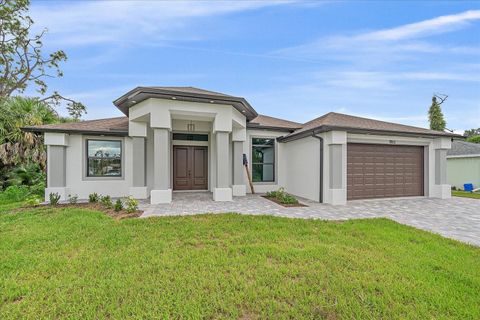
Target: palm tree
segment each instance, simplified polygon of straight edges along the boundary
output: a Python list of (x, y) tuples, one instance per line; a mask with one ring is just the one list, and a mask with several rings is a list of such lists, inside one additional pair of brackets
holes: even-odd
[(12, 97), (7, 99), (0, 101), (0, 168), (2, 168), (0, 175), (0, 187), (2, 183), (2, 176), (4, 176), (15, 166), (32, 162), (39, 164), (43, 171), (45, 165), (46, 158), (44, 150), (42, 137), (34, 133), (21, 131), (21, 127), (28, 126), (55, 123), (60, 121), (58, 114), (47, 104), (35, 98)]

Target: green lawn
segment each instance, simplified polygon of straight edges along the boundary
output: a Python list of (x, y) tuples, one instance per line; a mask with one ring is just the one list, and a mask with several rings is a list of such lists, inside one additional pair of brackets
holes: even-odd
[(266, 319), (296, 318), (359, 319), (425, 318), (480, 319), (480, 249), (383, 219), (332, 222), (230, 214), (161, 218), (115, 220), (100, 213), (78, 209), (35, 209), (27, 212), (7, 213), (13, 206), (0, 208), (0, 319), (70, 318), (74, 319), (111, 318), (215, 318)]
[(480, 199), (480, 193), (474, 193), (462, 191), (452, 191), (452, 196), (463, 197), (471, 198)]

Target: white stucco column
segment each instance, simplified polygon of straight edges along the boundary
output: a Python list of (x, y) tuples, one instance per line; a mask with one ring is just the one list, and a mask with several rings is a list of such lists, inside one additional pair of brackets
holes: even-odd
[(232, 133), (232, 144), (233, 150), (232, 154), (233, 158), (232, 161), (233, 169), (232, 176), (233, 180), (232, 185), (232, 190), (233, 196), (246, 196), (246, 191), (245, 176), (243, 162), (243, 152), (244, 144), (246, 140), (246, 129), (243, 125), (239, 127), (234, 127)]
[(347, 180), (346, 178), (347, 174), (346, 170), (347, 164), (347, 135), (345, 131), (330, 131), (325, 134), (324, 143), (325, 143), (324, 152), (324, 160), (326, 164), (324, 172), (324, 183), (326, 196), (323, 202), (335, 205), (342, 205), (346, 204), (347, 198), (347, 185), (346, 187)]
[(215, 133), (216, 145), (216, 155), (215, 153), (216, 161), (216, 186), (213, 190), (213, 197), (214, 201), (232, 201), (232, 188), (229, 187), (229, 171), (230, 173), (229, 156), (230, 145), (229, 136), (229, 132), (218, 131)]
[(172, 199), (172, 190), (170, 186), (170, 134), (168, 128), (153, 128), (153, 145), (154, 143), (153, 151), (154, 155), (153, 172), (153, 188), (150, 193), (151, 199), (151, 204), (170, 203)]
[(431, 197), (434, 197), (444, 199), (451, 197), (451, 186), (447, 182), (447, 150), (451, 148), (451, 138), (436, 138), (433, 142), (431, 146), (433, 150), (433, 158), (431, 162), (434, 168), (430, 172), (434, 175), (434, 179), (429, 179), (434, 182), (431, 191)]
[(44, 142), (47, 147), (47, 185), (45, 191), (45, 200), (49, 202), (49, 195), (52, 193), (58, 193), (60, 196), (60, 200), (66, 200), (68, 197), (68, 191), (66, 183), (66, 149), (68, 145), (68, 134), (60, 133), (45, 133)]

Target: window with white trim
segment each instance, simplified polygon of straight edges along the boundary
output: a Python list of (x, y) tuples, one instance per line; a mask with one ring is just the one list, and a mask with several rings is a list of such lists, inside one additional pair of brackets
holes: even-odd
[(122, 141), (118, 140), (98, 140), (90, 139), (86, 140), (87, 160), (86, 162), (87, 166), (87, 177), (122, 177)]

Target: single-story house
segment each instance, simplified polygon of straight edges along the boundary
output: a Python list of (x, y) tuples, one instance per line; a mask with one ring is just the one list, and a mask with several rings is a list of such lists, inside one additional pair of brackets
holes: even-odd
[(452, 148), (447, 151), (447, 183), (459, 189), (463, 189), (465, 183), (472, 183), (475, 188), (480, 188), (480, 144), (472, 143), (464, 141), (456, 140), (452, 142)]
[(151, 204), (172, 202), (172, 192), (193, 191), (211, 191), (215, 201), (229, 201), (234, 196), (245, 196), (249, 191), (242, 155), (247, 157), (255, 191), (261, 193), (283, 187), (291, 194), (316, 201), (333, 204), (344, 204), (349, 200), (373, 198), (420, 196), (443, 198), (451, 197), (446, 175), (446, 155), (452, 140), (457, 135), (404, 125), (351, 116), (332, 112), (303, 124), (258, 114), (246, 99), (191, 87), (137, 87), (115, 100), (114, 105), (126, 116), (106, 119), (28, 127), (23, 130), (43, 133), (47, 151), (47, 187), (44, 194), (59, 193), (64, 200), (70, 195), (77, 195), (81, 199), (94, 192), (115, 197), (131, 196), (142, 199), (150, 199)]

